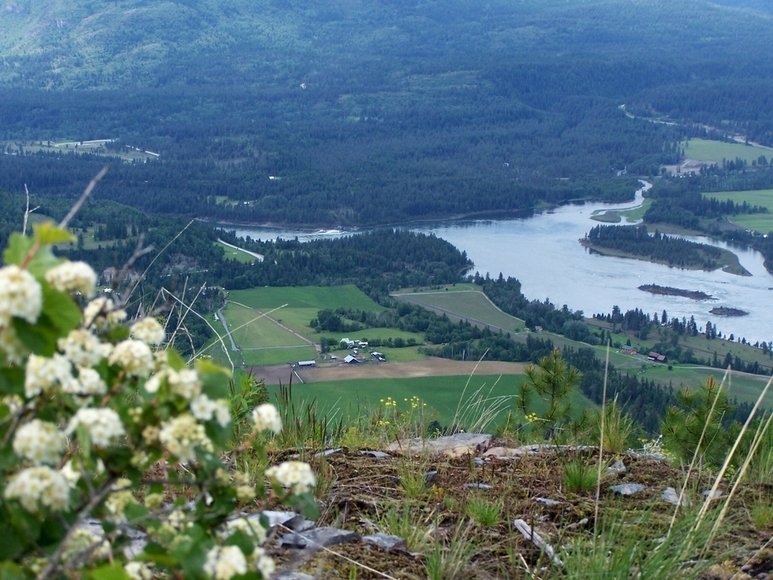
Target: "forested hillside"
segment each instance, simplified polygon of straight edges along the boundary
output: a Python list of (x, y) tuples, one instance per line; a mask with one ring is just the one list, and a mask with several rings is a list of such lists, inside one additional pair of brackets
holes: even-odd
[[(687, 126), (659, 124), (626, 116), (620, 104), (639, 115), (666, 114), (696, 122), (717, 122), (761, 140), (769, 139), (773, 107), (765, 107), (773, 64), (762, 58), (773, 40), (770, 16), (743, 6), (722, 6), (703, 0), (671, 3), (649, 0), (487, 2), (408, 0), (388, 3), (274, 2), (267, 1), (197, 2), (6, 0), (0, 4), (0, 148), (0, 189), (19, 192), (26, 182), (36, 194), (73, 195), (108, 155), (138, 150), (153, 152), (129, 164), (115, 164), (100, 194), (149, 211), (242, 221), (323, 224), (372, 224), (461, 215), (501, 215), (580, 198), (620, 199), (631, 194), (634, 174), (657, 175), (660, 165), (678, 160), (677, 140), (695, 130)], [(98, 149), (76, 145), (92, 139), (114, 139)], [(88, 153), (62, 163), (60, 154)]]

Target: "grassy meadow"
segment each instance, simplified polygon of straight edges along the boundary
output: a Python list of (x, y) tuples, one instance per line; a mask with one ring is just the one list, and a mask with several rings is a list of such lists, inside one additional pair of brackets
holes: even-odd
[(729, 220), (741, 227), (757, 231), (761, 233), (766, 233), (773, 232), (773, 189), (766, 189), (762, 190), (732, 191), (706, 193), (704, 196), (722, 201), (729, 200), (739, 204), (744, 202), (753, 205), (767, 208), (768, 213), (743, 214), (728, 216)]
[(396, 299), (430, 308), (453, 317), (467, 320), (471, 323), (487, 326), (505, 331), (520, 332), (526, 330), (524, 321), (505, 313), (494, 305), (477, 287), (471, 284), (458, 284), (437, 289), (414, 292), (407, 290), (402, 290), (393, 294)]
[(730, 161), (740, 158), (750, 164), (761, 156), (771, 157), (772, 152), (768, 149), (739, 143), (732, 143), (713, 140), (699, 139), (695, 138), (688, 140), (681, 145), (684, 147), (684, 154), (686, 158), (704, 162), (721, 163), (725, 160)]
[[(509, 411), (514, 410), (518, 387), (524, 380), (524, 375), (492, 375), (470, 376), (442, 376), (399, 378), (358, 379), (320, 382), (293, 385), (292, 396), (297, 403), (314, 401), (321, 414), (343, 418), (347, 423), (359, 417), (368, 417), (380, 411), (390, 416), (395, 409), (400, 413), (419, 415), (419, 409), (411, 409), (411, 397), (419, 397), (426, 406), (420, 406), (425, 424), (435, 420), (446, 426), (461, 417), (476, 418), (481, 408), (492, 405), (498, 400), (502, 411), (497, 414), (497, 422), (501, 422)], [(578, 414), (585, 408), (596, 406), (576, 390), (571, 401), (573, 410)], [(398, 405), (394, 408), (385, 406), (383, 401), (390, 396)], [(268, 391), (275, 397), (280, 388), (271, 386)], [(484, 401), (480, 404), (475, 404), (479, 397)]]

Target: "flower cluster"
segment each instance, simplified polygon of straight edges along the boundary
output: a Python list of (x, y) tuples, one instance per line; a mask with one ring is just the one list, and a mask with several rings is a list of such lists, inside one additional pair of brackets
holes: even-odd
[(307, 493), (316, 486), (316, 479), (311, 468), (307, 463), (296, 461), (288, 461), (272, 467), (266, 470), (266, 476), (280, 485), (296, 494), (300, 494)]
[(380, 399), (380, 402), (387, 408), (393, 408), (397, 407), (397, 401), (390, 396), (389, 396), (385, 399)]
[(87, 264), (83, 262), (65, 262), (45, 272), (45, 279), (54, 289), (66, 292), (79, 292), (84, 295), (90, 297), (94, 294), (96, 285), (96, 275), (92, 268)]
[(49, 467), (41, 466), (25, 469), (13, 476), (4, 491), (4, 498), (16, 500), (29, 512), (36, 513), (43, 509), (49, 509), (53, 511), (63, 511), (69, 507), (70, 493), (70, 487), (64, 476)]
[(255, 430), (260, 432), (263, 431), (270, 431), (274, 433), (279, 433), (282, 428), (282, 420), (275, 406), (267, 403), (257, 406), (253, 411), (253, 420), (255, 424)]
[(16, 432), (13, 443), (13, 448), (15, 453), (37, 465), (42, 464), (54, 465), (58, 463), (66, 447), (66, 437), (54, 424), (37, 419), (33, 419), (20, 427)]
[(207, 436), (203, 425), (199, 424), (193, 415), (183, 414), (171, 420), (162, 427), (159, 434), (160, 441), (169, 452), (183, 462), (191, 462), (196, 460), (196, 453), (197, 449), (208, 451), (213, 451), (212, 443)]
[(107, 447), (117, 439), (125, 434), (124, 426), (119, 416), (113, 409), (82, 408), (77, 411), (68, 424), (67, 429), (67, 433), (73, 433), (79, 427), (83, 427), (89, 435), (92, 443), (98, 447)]
[[(15, 263), (0, 268), (0, 372), (4, 388), (0, 400), (0, 456), (4, 457), (0, 478), (0, 513), (9, 514), (7, 534), (16, 542), (0, 556), (0, 568), (29, 570), (55, 576), (87, 575), (106, 559), (122, 567), (128, 577), (140, 579), (186, 575), (226, 578), (247, 574), (269, 577), (276, 569), (263, 547), (267, 532), (257, 519), (232, 518), (232, 514), (265, 490), (250, 474), (226, 467), (223, 460), (233, 439), (230, 374), (210, 361), (197, 361), (190, 369), (172, 348), (157, 348), (165, 339), (164, 326), (152, 316), (126, 325), (127, 313), (105, 296), (97, 296), (81, 309), (80, 304), (95, 293), (97, 277), (88, 264), (63, 261), (54, 256), (51, 247), (72, 237), (52, 224), (36, 225), (34, 240), (14, 233), (4, 257)], [(308, 464), (290, 461), (267, 470), (265, 476), (287, 489), (282, 501), (311, 490), (317, 483)], [(153, 541), (164, 549), (135, 555), (111, 547), (126, 545), (135, 518), (140, 516)], [(282, 419), (274, 405), (262, 404), (252, 411), (255, 431), (281, 432)], [(184, 503), (178, 491), (190, 486), (198, 490), (190, 505)], [(250, 415), (250, 409), (233, 405), (237, 420)], [(186, 545), (185, 556), (175, 547)], [(260, 452), (261, 439), (252, 442)]]

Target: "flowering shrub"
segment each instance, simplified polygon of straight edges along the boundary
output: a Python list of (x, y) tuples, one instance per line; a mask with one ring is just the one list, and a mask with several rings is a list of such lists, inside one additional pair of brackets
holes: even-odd
[[(88, 571), (92, 578), (147, 578), (163, 576), (230, 578), (234, 576), (269, 577), (275, 566), (262, 547), (267, 532), (258, 520), (238, 518), (240, 509), (267, 492), (262, 480), (250, 482), (249, 475), (227, 468), (222, 458), (232, 435), (228, 372), (205, 359), (189, 368), (174, 350), (157, 347), (164, 341), (164, 327), (148, 317), (125, 326), (126, 313), (104, 296), (79, 306), (95, 293), (96, 276), (88, 265), (56, 259), (50, 246), (72, 239), (69, 233), (48, 223), (36, 226), (32, 239), (14, 233), (4, 254), (5, 267), (0, 270), (0, 526), (0, 577), (60, 577)], [(279, 498), (308, 513), (315, 508), (310, 492), (317, 482), (307, 463), (289, 462), (269, 468), (265, 474)], [(253, 414), (254, 432), (236, 450), (263, 453), (257, 431), (280, 432), (282, 419), (272, 405), (260, 405)], [(130, 544), (139, 529), (147, 535), (143, 547)]]

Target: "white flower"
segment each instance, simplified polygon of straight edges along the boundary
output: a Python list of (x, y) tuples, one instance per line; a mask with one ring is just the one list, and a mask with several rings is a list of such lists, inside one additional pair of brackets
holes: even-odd
[(74, 468), (72, 464), (72, 460), (68, 460), (59, 470), (59, 473), (65, 478), (68, 483), (72, 488), (76, 487), (79, 480), (82, 474)]
[(126, 507), (133, 503), (137, 503), (130, 489), (126, 489), (131, 484), (130, 480), (122, 478), (116, 481), (112, 488), (117, 491), (111, 493), (105, 503), (105, 507), (112, 516), (111, 520), (117, 523), (122, 523), (126, 521), (126, 517), (124, 514)]
[(316, 485), (316, 479), (310, 467), (307, 463), (296, 461), (288, 461), (267, 469), (265, 473), (268, 478), (291, 490), (296, 494), (304, 493), (308, 491)]
[(66, 562), (76, 559), (87, 553), (89, 554), (87, 561), (93, 561), (106, 559), (110, 557), (111, 553), (110, 543), (106, 539), (102, 533), (95, 533), (91, 529), (84, 527), (78, 527), (70, 536), (66, 542), (63, 553), (63, 560)]
[(273, 559), (268, 556), (263, 548), (256, 547), (250, 556), (251, 566), (259, 571), (264, 579), (269, 579), (276, 569)]
[(249, 518), (241, 517), (226, 522), (226, 528), (223, 534), (223, 538), (227, 538), (236, 532), (241, 532), (250, 537), (258, 544), (263, 544), (267, 536), (267, 531), (260, 523), (257, 517)]
[(257, 406), (254, 410), (252, 415), (256, 431), (263, 431), (268, 430), (278, 434), (282, 428), (282, 422), (281, 417), (275, 406), (268, 403)]
[(45, 275), (46, 280), (51, 286), (57, 290), (65, 292), (77, 291), (89, 297), (94, 294), (97, 277), (92, 268), (84, 262), (65, 262), (47, 271)]
[(89, 331), (84, 329), (75, 329), (69, 333), (67, 337), (58, 340), (58, 346), (64, 354), (75, 366), (84, 367), (92, 367), (98, 364), (105, 355), (103, 345), (95, 335)]
[(66, 436), (52, 423), (34, 419), (20, 427), (16, 432), (13, 443), (14, 452), (19, 456), (29, 460), (36, 464), (48, 464), (53, 465), (58, 463), (66, 447)]
[(212, 451), (212, 444), (206, 435), (203, 425), (199, 424), (192, 415), (183, 414), (162, 425), (159, 437), (161, 442), (169, 452), (183, 462), (190, 462), (196, 459), (195, 451), (197, 447), (207, 451)]
[(187, 400), (192, 400), (199, 395), (201, 388), (197, 372), (192, 369), (183, 369), (178, 372), (169, 368), (167, 379), (171, 392)]
[(206, 395), (202, 394), (193, 400), (190, 406), (192, 414), (200, 421), (209, 421), (215, 418), (220, 426), (225, 427), (230, 423), (230, 410), (227, 400), (221, 399), (214, 401), (209, 399)]
[(111, 441), (124, 435), (125, 431), (119, 415), (113, 409), (80, 408), (70, 420), (67, 427), (67, 433), (70, 434), (76, 430), (79, 426), (83, 426), (89, 434), (92, 444), (98, 447), (106, 447), (110, 445)]
[(131, 326), (130, 331), (131, 336), (148, 344), (156, 345), (162, 343), (165, 338), (165, 333), (164, 329), (156, 319), (148, 317), (137, 322)]
[(149, 347), (143, 342), (136, 340), (124, 340), (116, 345), (109, 357), (109, 362), (123, 368), (126, 373), (131, 376), (146, 377), (153, 371), (154, 361), (152, 353)]
[(27, 349), (17, 336), (13, 326), (6, 326), (0, 333), (0, 348), (5, 354), (7, 363), (18, 365), (22, 363), (27, 352)]
[(10, 265), (0, 269), (0, 325), (7, 326), (12, 317), (20, 318), (32, 323), (36, 323), (42, 308), (42, 291), (40, 285), (30, 273), (14, 265)]
[(71, 372), (71, 365), (67, 358), (59, 354), (55, 354), (51, 359), (32, 354), (27, 361), (25, 379), (25, 394), (27, 398), (31, 398), (44, 392), (48, 392), (58, 385), (66, 390), (73, 388), (72, 384), (75, 380)]
[(235, 546), (226, 546), (220, 547), (216, 546), (209, 550), (203, 570), (209, 577), (218, 580), (228, 580), (234, 576), (239, 575), (246, 574), (247, 570), (247, 560), (239, 547)]
[(17, 395), (7, 395), (3, 397), (0, 397), (0, 404), (7, 405), (9, 414), (15, 414), (20, 411), (24, 403), (22, 399)]
[(72, 389), (62, 389), (66, 392), (77, 395), (83, 396), (102, 395), (107, 392), (107, 386), (97, 371), (91, 368), (79, 368), (77, 381), (72, 381)]
[(119, 323), (126, 319), (126, 314), (124, 310), (116, 308), (112, 300), (104, 296), (100, 296), (91, 301), (84, 309), (84, 325), (86, 328), (93, 326), (100, 330), (103, 330), (111, 326)]
[(152, 580), (153, 574), (149, 566), (141, 562), (131, 561), (124, 565), (124, 570), (131, 580)]
[(25, 509), (32, 513), (36, 513), (41, 509), (47, 508), (53, 511), (62, 511), (68, 508), (70, 488), (66, 479), (58, 472), (48, 467), (40, 466), (25, 469), (13, 476), (6, 487), (4, 493), (4, 498), (18, 500)]

